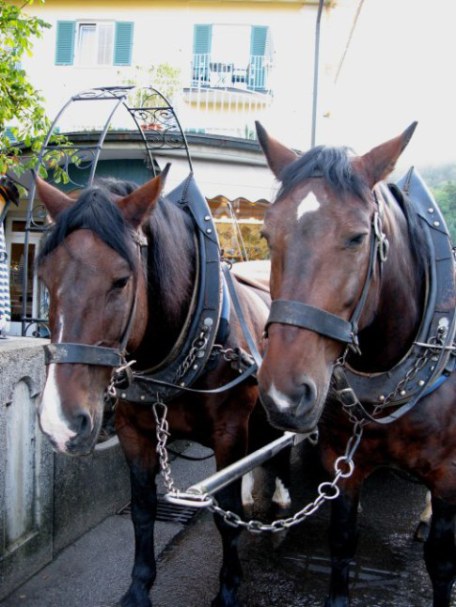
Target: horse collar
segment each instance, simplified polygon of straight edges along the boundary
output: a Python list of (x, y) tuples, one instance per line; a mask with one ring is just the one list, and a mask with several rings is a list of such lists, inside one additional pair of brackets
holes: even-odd
[[(455, 300), (456, 296), (454, 259), (451, 243), (444, 219), (435, 201), (417, 171), (413, 168), (395, 185), (390, 185), (390, 190), (396, 198), (407, 197), (420, 222), (427, 241), (430, 258), (427, 276), (426, 302), (421, 325), (415, 340), (407, 355), (388, 372), (372, 374), (358, 372), (345, 363), (336, 365), (333, 377), (333, 387), (336, 397), (349, 409), (358, 411), (358, 418), (373, 419), (379, 423), (388, 424), (407, 412), (422, 398), (441, 385), (442, 379), (453, 371), (456, 362), (454, 343), (456, 324)], [(387, 408), (393, 407), (395, 411), (382, 417), (378, 415)], [(366, 404), (373, 412), (373, 417), (365, 408)]]
[[(44, 347), (46, 364), (75, 363), (110, 367), (114, 369), (112, 382), (108, 389), (110, 395), (133, 402), (141, 403), (156, 402), (157, 398), (165, 402), (178, 395), (183, 388), (195, 382), (204, 371), (218, 332), (222, 303), (222, 280), (218, 239), (207, 202), (194, 181), (192, 173), (187, 179), (168, 196), (171, 202), (181, 207), (183, 211), (190, 214), (195, 225), (197, 256), (197, 282), (191, 307), (182, 332), (170, 355), (156, 368), (140, 373), (132, 372), (131, 363), (126, 364), (126, 347), (134, 319), (137, 299), (133, 297), (128, 317), (118, 349), (85, 344), (61, 343), (50, 344)], [(143, 262), (147, 264), (147, 240), (143, 234), (136, 233), (132, 236), (139, 249)]]
[(117, 398), (140, 404), (146, 404), (157, 401), (168, 402), (194, 383), (205, 371), (221, 324), (223, 295), (223, 289), (218, 238), (207, 201), (199, 189), (191, 173), (184, 182), (169, 194), (167, 198), (191, 216), (195, 227), (195, 239), (197, 255), (197, 279), (192, 304), (182, 331), (169, 356), (155, 368), (141, 372), (132, 372), (131, 368), (117, 376), (115, 372), (110, 388)]

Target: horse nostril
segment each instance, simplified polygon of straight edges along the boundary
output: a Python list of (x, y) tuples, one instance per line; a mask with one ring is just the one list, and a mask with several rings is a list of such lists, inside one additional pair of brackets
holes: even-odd
[(89, 413), (85, 412), (81, 412), (74, 416), (72, 426), (73, 430), (75, 431), (77, 436), (86, 436), (90, 434), (92, 425), (91, 420)]
[(317, 398), (317, 390), (315, 382), (311, 378), (307, 378), (301, 382), (301, 392), (299, 401), (296, 412), (298, 415), (303, 414), (314, 404)]
[(316, 387), (315, 383), (311, 380), (309, 380), (309, 381), (302, 384), (303, 390), (302, 399), (303, 399), (307, 402), (313, 402), (316, 398)]

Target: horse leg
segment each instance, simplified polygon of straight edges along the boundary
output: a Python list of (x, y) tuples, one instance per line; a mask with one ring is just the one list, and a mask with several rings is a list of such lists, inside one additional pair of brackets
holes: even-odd
[(359, 493), (350, 494), (341, 492), (338, 498), (332, 500), (329, 534), (329, 538), (331, 557), (331, 571), (329, 591), (329, 595), (325, 602), (325, 607), (349, 607), (349, 571), (350, 563), (354, 556), (357, 544), (357, 531), (356, 527), (359, 498)]
[(426, 496), (426, 500), (425, 507), (420, 516), (419, 523), (415, 531), (414, 538), (417, 542), (425, 542), (429, 534), (430, 523), (432, 516), (432, 497), (430, 491), (427, 491)]
[(121, 607), (152, 607), (149, 593), (156, 576), (156, 566), (154, 546), (154, 528), (157, 506), (157, 491), (155, 482), (156, 468), (155, 446), (152, 441), (140, 438), (131, 427), (118, 429), (118, 433), (130, 470), (131, 496), (131, 515), (134, 528), (135, 544), (134, 564), (131, 575), (132, 581), (128, 590), (121, 600)]
[[(229, 525), (221, 515), (215, 513), (214, 520), (221, 536), (223, 558), (219, 576), (220, 584), (218, 594), (211, 603), (211, 607), (240, 607), (237, 597), (237, 593), (242, 577), (242, 571), (238, 553), (238, 545), (241, 528)], [(214, 440), (214, 447), (218, 470), (245, 456), (247, 444), (247, 425), (243, 428), (231, 429), (229, 434), (220, 432)], [(241, 495), (241, 478), (217, 492), (216, 499), (221, 508), (231, 511), (239, 516), (243, 516), (243, 509)]]
[[(238, 553), (238, 545), (241, 528), (234, 527), (228, 524), (220, 514), (214, 514), (214, 520), (221, 536), (223, 556), (222, 565), (220, 570), (219, 579), (220, 584), (218, 594), (211, 603), (211, 607), (239, 607), (240, 604), (237, 599), (237, 591), (240, 585), (242, 578), (242, 570)], [(216, 493), (217, 502), (224, 510), (228, 510), (240, 516), (243, 514), (241, 495), (241, 481), (235, 481), (227, 487)]]
[(432, 501), (432, 516), (428, 539), (424, 546), (424, 556), (428, 572), (431, 579), (434, 594), (433, 607), (450, 607), (451, 590), (456, 576), (456, 552), (454, 532), (454, 524), (456, 512), (456, 505), (451, 505), (433, 496)]

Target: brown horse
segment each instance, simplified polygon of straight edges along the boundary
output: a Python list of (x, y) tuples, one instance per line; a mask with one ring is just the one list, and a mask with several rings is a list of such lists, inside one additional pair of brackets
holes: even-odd
[[(152, 369), (157, 380), (152, 386), (153, 401), (166, 401), (169, 430), (172, 438), (188, 437), (214, 450), (217, 468), (223, 468), (279, 434), (269, 426), (259, 401), (256, 381), (248, 374), (252, 364), (243, 361), (247, 352), (246, 334), (231, 297), (227, 299), (229, 313), (222, 318), (216, 316), (219, 328), (212, 351), (206, 353), (209, 331), (215, 322), (207, 308), (204, 319), (195, 319), (197, 305), (206, 306), (207, 292), (194, 291), (204, 272), (217, 272), (219, 259), (209, 259), (210, 268), (203, 271), (196, 261), (202, 255), (195, 232), (201, 230), (203, 239), (215, 237), (207, 227), (208, 216), (199, 219), (203, 224), (202, 229), (196, 225), (187, 205), (178, 204), (160, 196), (165, 177), (164, 173), (138, 188), (122, 182), (110, 182), (87, 188), (76, 201), (37, 177), (37, 191), (55, 225), (46, 238), (38, 260), (39, 275), (50, 293), (49, 321), (52, 339), (47, 351), (47, 378), (38, 412), (41, 427), (57, 452), (73, 455), (87, 454), (94, 448), (102, 422), (106, 393), (114, 368), (122, 365), (124, 350), (136, 361), (133, 368), (144, 384), (122, 387), (116, 409), (116, 430), (131, 471), (132, 510), (136, 547), (131, 586), (121, 601), (122, 607), (151, 607), (149, 592), (156, 575), (154, 551), (154, 524), (157, 501), (155, 478), (158, 471), (156, 421), (151, 404), (144, 405), (141, 385), (147, 385), (147, 370)], [(216, 523), (222, 536), (223, 554), (219, 593), (212, 602), (213, 606), (234, 607), (238, 605), (236, 591), (242, 575), (237, 549), (239, 532), (216, 515)], [(259, 345), (270, 302), (269, 293), (232, 280), (250, 337)], [(216, 494), (221, 507), (241, 514), (240, 480)], [(183, 364), (178, 386), (165, 375), (181, 354), (194, 323), (202, 321)], [(190, 390), (186, 379), (188, 373), (198, 374)], [(139, 389), (139, 396), (130, 399), (128, 389)], [(169, 389), (171, 396), (169, 400), (159, 395)], [(190, 178), (181, 194), (193, 187)], [(206, 362), (204, 370), (197, 370), (201, 360)]]
[(453, 351), (455, 294), (453, 256), (443, 218), (419, 176), (412, 171), (399, 187), (383, 183), (413, 134), (415, 123), (402, 134), (359, 157), (346, 148), (317, 147), (300, 156), (274, 139), (258, 124), (258, 137), (269, 165), (281, 185), (276, 199), (266, 213), (263, 230), (271, 251), (271, 314), (268, 321), (266, 350), (259, 376), (260, 396), (272, 423), (282, 429), (307, 431), (319, 423), (321, 459), (329, 474), (337, 470), (336, 458), (342, 455), (352, 433), (363, 436), (353, 459), (355, 466), (352, 475), (344, 468), (340, 495), (332, 503), (330, 534), (332, 569), (327, 607), (349, 606), (348, 569), (356, 548), (356, 519), (359, 494), (363, 481), (379, 466), (392, 466), (403, 469), (424, 483), (431, 491), (433, 515), (429, 536), (424, 546), (424, 558), (433, 585), (434, 607), (448, 607), (456, 569), (454, 518), (456, 511), (456, 380)]

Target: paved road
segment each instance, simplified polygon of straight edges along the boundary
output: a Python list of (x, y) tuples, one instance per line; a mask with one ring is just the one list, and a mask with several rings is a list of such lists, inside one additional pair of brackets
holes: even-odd
[[(422, 546), (413, 540), (413, 530), (424, 502), (425, 488), (392, 473), (380, 472), (365, 485), (360, 516), (360, 541), (357, 559), (353, 567), (352, 607), (429, 607), (432, 602), (429, 582), (422, 561)], [(133, 545), (132, 525), (127, 515), (111, 517), (67, 549), (53, 562), (7, 599), (0, 603), (1, 607), (114, 607), (128, 584)], [(329, 565), (326, 537), (328, 510), (326, 504), (315, 516), (284, 534), (243, 535), (241, 542), (241, 558), (244, 569), (244, 579), (240, 594), (243, 607), (322, 607), (328, 581)], [(218, 573), (221, 557), (219, 540), (211, 516), (204, 512), (193, 518), (189, 525), (165, 522), (157, 524), (160, 550), (158, 579), (152, 594), (154, 607), (207, 607), (216, 593)], [(314, 495), (308, 471), (302, 467), (296, 453), (293, 462), (293, 492), (294, 508), (298, 509)], [(173, 465), (179, 486), (202, 478), (213, 469), (212, 461), (193, 463), (176, 460)], [(199, 454), (198, 447), (193, 445), (190, 449)]]
[[(352, 607), (430, 607), (432, 599), (429, 583), (422, 559), (422, 545), (413, 540), (415, 525), (424, 503), (425, 491), (423, 487), (385, 471), (379, 473), (367, 483), (363, 494), (360, 518), (360, 541), (357, 559), (352, 572)], [(329, 560), (326, 539), (329, 508), (325, 506), (322, 510), (299, 526), (288, 531), (285, 536), (268, 534), (256, 535), (244, 534), (241, 544), (241, 555), (244, 571), (244, 580), (240, 594), (243, 607), (322, 607), (329, 579)], [(210, 517), (204, 514), (162, 554), (160, 565), (161, 576), (153, 593), (156, 607), (201, 607), (209, 605), (217, 589), (217, 568), (212, 565), (220, 560), (220, 550)], [(312, 488), (307, 486), (304, 492), (301, 484), (294, 487), (294, 506), (299, 509), (315, 495)], [(295, 478), (304, 477), (307, 472), (296, 466)]]

